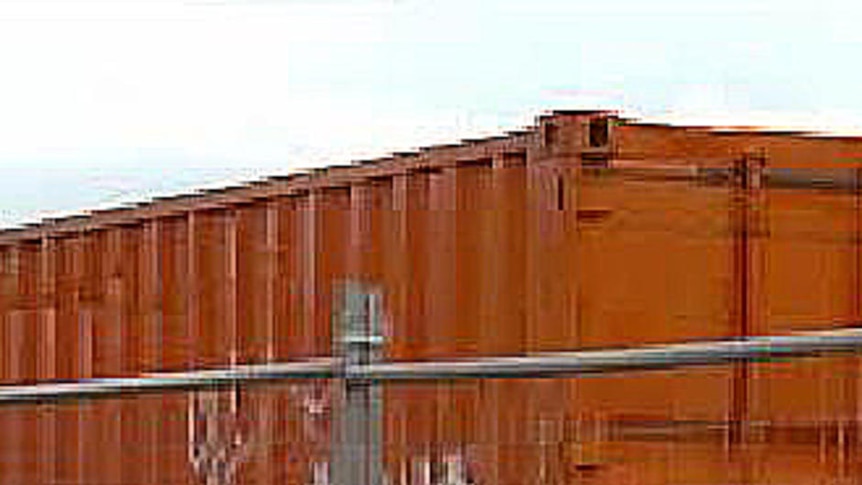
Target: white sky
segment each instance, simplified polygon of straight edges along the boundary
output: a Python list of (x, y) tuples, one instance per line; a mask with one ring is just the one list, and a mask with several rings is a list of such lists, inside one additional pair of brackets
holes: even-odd
[(648, 119), (720, 124), (763, 124), (862, 132), (862, 23), (862, 8), (853, 2), (742, 1), (528, 0), (473, 1), (469, 0), (0, 0), (0, 227), (53, 215), (280, 173), (299, 168), (367, 158), (426, 145), (501, 132), (531, 123), (534, 116), (548, 109), (586, 107), (611, 108)]

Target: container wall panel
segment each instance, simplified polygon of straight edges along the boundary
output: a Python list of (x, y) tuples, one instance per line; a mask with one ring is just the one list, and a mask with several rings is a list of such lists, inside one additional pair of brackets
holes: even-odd
[[(855, 300), (858, 296), (855, 236), (858, 215), (854, 196), (809, 190), (776, 190), (769, 191), (763, 224), (766, 228), (762, 244), (766, 246), (766, 257), (760, 274), (764, 295), (763, 316), (757, 323), (756, 333), (775, 334), (793, 331), (822, 329), (850, 324), (854, 319)], [(758, 365), (752, 373), (752, 394), (753, 418), (786, 424), (815, 422), (834, 425), (856, 415), (853, 385), (855, 370), (849, 358), (830, 358), (814, 360)], [(809, 389), (801, 395), (798, 389)]]
[[(456, 319), (457, 310), (455, 294), (456, 284), (456, 213), (456, 168), (446, 168), (429, 174), (428, 189), (427, 253), (423, 256), (429, 259), (430, 264), (425, 292), (425, 308), (427, 316), (428, 355), (438, 358), (450, 358), (458, 354)], [(434, 406), (433, 432), (427, 453), (440, 453), (440, 448), (460, 443), (461, 439), (458, 435), (456, 416), (457, 408), (453, 400), (459, 391), (463, 392), (464, 384), (436, 383), (433, 396)]]
[(15, 247), (0, 248), (0, 326), (0, 354), (0, 382), (5, 383), (10, 382), (13, 370), (12, 365), (10, 338), (12, 334), (11, 326), (17, 298), (17, 283), (16, 279), (17, 265)]
[(79, 289), (81, 273), (80, 263), (81, 241), (77, 238), (68, 238), (56, 241), (55, 249), (56, 253), (56, 261), (54, 266), (56, 286), (56, 340), (63, 343), (57, 349), (55, 368), (55, 378), (65, 380), (74, 380), (82, 378), (84, 343), (81, 338), (83, 334), (79, 309)]
[(274, 352), (276, 361), (294, 358), (295, 352), (302, 347), (296, 344), (301, 338), (303, 329), (300, 322), (303, 315), (302, 308), (303, 301), (299, 277), (302, 250), (300, 237), (301, 215), (299, 210), (301, 203), (298, 197), (291, 198), (286, 197), (277, 199), (274, 203), (274, 212), (276, 245), (274, 295)]
[[(18, 262), (19, 252), (16, 247), (5, 247), (0, 254), (2, 269), (0, 276), (0, 309), (2, 313), (2, 329), (0, 329), (0, 353), (2, 353), (2, 383), (12, 383), (16, 381), (18, 369), (18, 340), (20, 312), (17, 308), (19, 304), (19, 266)], [(30, 434), (24, 426), (27, 419), (27, 409), (6, 407), (0, 410), (0, 424), (4, 431), (0, 440), (0, 461), (3, 465), (0, 481), (3, 485), (19, 483), (24, 480), (26, 469), (25, 460), (33, 458), (31, 450), (24, 446), (26, 435)]]
[[(88, 371), (94, 376), (110, 376), (119, 374), (120, 351), (119, 340), (120, 335), (116, 313), (117, 304), (111, 269), (116, 263), (112, 261), (111, 239), (106, 231), (94, 231), (84, 235), (84, 281), (81, 300), (82, 310), (87, 315), (89, 328)], [(120, 255), (114, 255), (115, 260)]]
[(428, 198), (427, 253), (423, 256), (429, 259), (429, 269), (425, 291), (428, 333), (429, 355), (437, 358), (452, 357), (457, 354), (455, 321), (456, 315), (455, 300), (456, 272), (455, 245), (456, 239), (455, 224), (456, 192), (455, 168), (448, 168), (430, 174), (428, 184)]
[[(483, 296), (491, 290), (487, 274), (483, 274), (486, 252), (492, 252), (491, 248), (484, 247), (487, 232), (491, 230), (495, 213), (490, 209), (493, 198), (493, 159), (464, 160), (454, 168), (448, 169), (441, 175), (449, 186), (434, 189), (439, 205), (434, 211), (443, 238), (443, 260), (452, 271), (450, 285), (444, 290), (450, 292), (444, 302), (451, 306), (448, 315), (450, 325), (442, 336), (444, 352), (448, 355), (457, 356), (475, 355), (483, 347), (481, 326), (489, 324), (482, 319)], [(453, 385), (439, 384), (438, 433), (437, 452), (441, 454), (440, 460), (446, 460), (446, 456), (460, 456), (470, 459), (480, 451), (479, 406), (483, 388), (478, 381), (472, 381)]]
[[(581, 333), (582, 345), (590, 347), (639, 344), (722, 337), (728, 335), (728, 314), (732, 279), (730, 232), (727, 221), (728, 197), (725, 189), (695, 187), (684, 183), (627, 181), (618, 179), (585, 178), (581, 185), (579, 225), (583, 284)], [(685, 206), (678, 203), (680, 196), (686, 200)]]
[[(331, 317), (335, 283), (342, 281), (347, 274), (350, 230), (350, 190), (345, 187), (298, 195), (283, 200), (278, 219), (279, 244), (277, 298), (280, 302), (275, 323), (276, 353), (294, 359), (329, 355), (331, 347)], [(290, 384), (280, 390), (275, 407), (278, 414), (276, 445), (272, 452), (272, 461), (278, 464), (274, 473), (277, 480), (292, 483), (308, 483), (315, 474), (321, 476), (327, 473), (329, 446), (328, 383), (320, 381), (304, 381)]]
[[(308, 266), (311, 239), (304, 230), (306, 217), (311, 214), (308, 195), (277, 198), (273, 203), (269, 219), (273, 224), (272, 230), (276, 249), (274, 276), (274, 294), (273, 351), (275, 360), (282, 361), (309, 357), (312, 353), (312, 329), (306, 323), (306, 310), (309, 306), (306, 296), (307, 285), (302, 275), (309, 273)], [(309, 416), (302, 407), (305, 403), (304, 397), (310, 396), (311, 391), (319, 387), (318, 383), (291, 382), (284, 385), (268, 388), (273, 396), (273, 441), (269, 451), (273, 465), (272, 474), (277, 483), (299, 483), (307, 478), (313, 443), (308, 443), (304, 430), (309, 421)]]
[[(432, 217), (430, 202), (430, 180), (437, 175), (425, 172), (413, 172), (395, 177), (391, 182), (375, 183), (373, 200), (382, 207), (392, 203), (391, 221), (371, 222), (374, 229), (379, 224), (390, 249), (382, 255), (387, 274), (391, 275), (391, 283), (384, 286), (385, 316), (387, 320), (387, 333), (393, 340), (386, 350), (389, 358), (410, 360), (426, 358), (431, 352), (428, 303), (427, 295), (431, 268), (428, 257), (432, 243), (429, 239)], [(390, 386), (385, 390), (386, 432), (387, 444), (393, 447), (388, 468), (396, 476), (416, 480), (422, 472), (414, 462), (431, 453), (437, 424), (437, 386), (429, 383), (413, 386)]]
[[(54, 333), (56, 339), (54, 368), (55, 378), (65, 380), (77, 380), (82, 378), (82, 361), (84, 345), (78, 298), (81, 270), (80, 258), (81, 242), (78, 237), (55, 240), (51, 247), (54, 252), (53, 275), (55, 290)], [(55, 435), (57, 445), (55, 457), (56, 461), (55, 480), (60, 482), (73, 483), (80, 482), (82, 469), (80, 459), (82, 436), (79, 432), (81, 416), (81, 408), (77, 406), (58, 406), (56, 410)]]
[(16, 367), (16, 381), (23, 383), (27, 382), (31, 383), (37, 380), (37, 365), (39, 356), (38, 339), (38, 327), (39, 323), (38, 308), (38, 290), (39, 243), (28, 242), (19, 246), (17, 251), (18, 269), (18, 309), (17, 322), (13, 323), (11, 341), (16, 350), (11, 359), (12, 365)]
[(386, 347), (387, 358), (394, 359), (417, 358), (421, 335), (417, 332), (421, 328), (413, 314), (418, 314), (420, 309), (411, 304), (411, 298), (414, 298), (421, 284), (421, 280), (411, 281), (411, 264), (409, 246), (411, 239), (408, 229), (409, 214), (407, 208), (415, 203), (415, 197), (410, 196), (410, 188), (416, 184), (416, 176), (399, 175), (391, 178), (386, 182), (387, 188), (378, 188), (374, 190), (389, 190), (388, 200), (382, 200), (388, 205), (386, 221), (383, 225), (388, 249), (383, 256), (389, 283), (384, 288), (386, 298), (385, 315), (387, 322), (386, 328), (393, 341), (392, 345)]
[[(350, 196), (350, 238), (347, 257), (348, 271), (352, 279), (372, 284), (382, 298), (385, 326), (384, 332), (389, 338), (386, 351), (386, 358), (403, 358), (409, 337), (404, 331), (405, 327), (394, 329), (388, 327), (397, 308), (393, 305), (398, 261), (397, 247), (398, 237), (393, 208), (393, 179), (383, 178), (352, 186)], [(385, 408), (384, 440), (385, 444), (384, 455), (386, 473), (396, 477), (407, 458), (407, 441), (405, 429), (409, 394), (403, 389), (386, 386), (381, 390)]]
[[(311, 277), (309, 319), (302, 323), (312, 329), (311, 355), (318, 356), (331, 355), (332, 343), (333, 308), (337, 303), (337, 285), (343, 282), (349, 274), (349, 261), (351, 246), (351, 192), (348, 187), (328, 189), (311, 193), (311, 212), (306, 214), (305, 229), (313, 233), (310, 261), (307, 266), (314, 273), (303, 277)], [(314, 433), (313, 437), (306, 438), (304, 447), (311, 463), (328, 463), (330, 454), (330, 416), (314, 415), (306, 408), (301, 416), (306, 433)], [(323, 393), (325, 389), (312, 387), (305, 392)]]
[(348, 270), (351, 277), (361, 281), (369, 281), (374, 282), (385, 287), (384, 272), (384, 262), (386, 241), (384, 235), (385, 225), (387, 221), (387, 214), (390, 210), (392, 190), (391, 179), (386, 180), (377, 180), (352, 186), (350, 190), (350, 205), (349, 224), (350, 238), (347, 242), (347, 258)]
[[(150, 236), (156, 239), (158, 246), (156, 262), (157, 266), (157, 300), (160, 322), (158, 336), (159, 358), (156, 367), (165, 370), (181, 370), (195, 368), (195, 330), (192, 324), (190, 298), (192, 287), (190, 270), (191, 266), (190, 226), (188, 217), (172, 216), (160, 219), (157, 227)], [(186, 445), (187, 439), (187, 422), (188, 396), (183, 393), (161, 395), (157, 401), (158, 410), (157, 433), (159, 459), (156, 472), (158, 483), (192, 483)]]
[(348, 259), (351, 248), (351, 237), (350, 188), (334, 188), (312, 193), (313, 216), (307, 221), (312, 225), (305, 228), (314, 232), (313, 267), (313, 292), (311, 321), (306, 323), (313, 329), (313, 356), (331, 355), (332, 325), (333, 306), (336, 302), (335, 297), (336, 293), (335, 286), (346, 279), (348, 275)]
[(141, 260), (141, 269), (142, 301), (141, 306), (142, 318), (140, 360), (141, 371), (151, 372), (163, 367), (162, 344), (163, 314), (161, 306), (162, 299), (161, 272), (161, 260), (162, 256), (160, 242), (161, 222), (157, 220), (145, 222), (143, 229), (143, 240), (141, 252), (139, 256)]
[[(558, 158), (539, 150), (528, 153), (526, 207), (528, 215), (526, 244), (527, 318), (524, 350), (531, 352), (549, 351), (575, 348), (578, 344), (578, 280), (580, 268), (576, 259), (578, 245), (572, 209), (577, 203), (576, 195), (577, 172), (572, 159)], [(516, 454), (512, 456), (523, 465), (511, 479), (524, 474), (543, 474), (550, 480), (557, 480), (562, 463), (556, 453), (549, 453), (551, 448), (556, 449), (561, 440), (563, 422), (568, 409), (555, 403), (571, 402), (569, 397), (578, 388), (573, 382), (562, 379), (523, 381), (521, 387), (511, 391), (527, 397), (523, 416), (513, 417), (515, 435), (521, 434)]]
[(569, 202), (564, 190), (571, 190), (573, 171), (562, 164), (562, 160), (553, 160), (538, 157), (529, 159), (527, 209), (529, 214), (527, 248), (527, 279), (529, 286), (526, 297), (528, 307), (527, 330), (527, 351), (547, 351), (571, 348), (577, 335), (577, 322), (572, 319), (571, 291), (573, 276), (569, 259), (575, 254), (573, 241), (570, 236), (570, 220), (566, 206)]
[(267, 207), (265, 203), (237, 207), (235, 214), (236, 248), (236, 273), (235, 292), (237, 323), (237, 339), (236, 344), (238, 361), (245, 363), (258, 363), (267, 361), (267, 356), (271, 327), (270, 293), (272, 276), (269, 272), (269, 265), (272, 255), (268, 244)]
[[(36, 292), (35, 355), (35, 366), (36, 378), (40, 380), (49, 380), (54, 378), (57, 347), (56, 342), (56, 277), (55, 268), (57, 252), (56, 247), (57, 240), (45, 238), (41, 240), (34, 255), (34, 272)], [(37, 458), (38, 469), (37, 480), (45, 482), (57, 480), (58, 448), (56, 439), (57, 407), (47, 407), (43, 412), (39, 413), (34, 428), (37, 438), (38, 453)]]
[[(730, 336), (729, 307), (733, 283), (732, 249), (727, 213), (729, 199), (727, 189), (699, 187), (683, 182), (653, 182), (607, 178), (585, 177), (579, 188), (579, 256), (581, 263), (580, 331), (581, 345), (587, 347), (607, 347)], [(583, 379), (578, 388), (579, 395), (576, 401), (582, 412), (596, 415), (596, 419), (698, 420), (723, 421), (729, 411), (731, 373), (725, 369), (693, 370), (672, 374), (647, 374), (609, 379)], [(684, 198), (687, 204), (679, 205), (679, 198)]]
[[(244, 363), (258, 363), (267, 362), (273, 349), (272, 343), (274, 282), (275, 274), (272, 270), (276, 254), (275, 225), (275, 206), (262, 201), (252, 204), (240, 206), (235, 209), (235, 251), (236, 339), (237, 361)], [(238, 484), (274, 483), (274, 468), (272, 442), (276, 437), (273, 418), (285, 418), (274, 415), (276, 399), (276, 387), (247, 391), (242, 394), (242, 410), (258, 421), (260, 426), (254, 426), (252, 439), (260, 443), (249, 461), (242, 466)]]
[(192, 368), (194, 364), (193, 346), (195, 338), (194, 330), (191, 326), (190, 305), (190, 294), (192, 287), (191, 276), (189, 272), (190, 263), (189, 219), (181, 217), (169, 217), (161, 220), (159, 235), (161, 249), (160, 255), (162, 326), (162, 366), (166, 370), (179, 370)]
[[(146, 320), (144, 314), (145, 290), (145, 282), (142, 276), (146, 271), (142, 256), (145, 244), (144, 227), (139, 225), (114, 228), (110, 231), (116, 231), (114, 246), (118, 251), (115, 268), (119, 293), (118, 298), (119, 318), (110, 323), (119, 327), (120, 367), (120, 376), (134, 376), (144, 371), (142, 364), (143, 336)], [(142, 432), (145, 416), (142, 412), (139, 398), (121, 401), (119, 405), (120, 425), (120, 436), (123, 443), (138, 443), (134, 448), (126, 448), (121, 456), (121, 480), (127, 482), (145, 482), (150, 469), (151, 451), (152, 444), (146, 440)]]
[(412, 336), (407, 325), (393, 326), (394, 322), (404, 321), (403, 315), (395, 315), (402, 311), (398, 306), (399, 285), (405, 274), (405, 266), (402, 227), (398, 212), (395, 209), (396, 188), (394, 179), (390, 177), (371, 179), (368, 183), (353, 186), (351, 193), (351, 242), (347, 258), (349, 277), (372, 285), (380, 294), (383, 313), (383, 331), (387, 339), (384, 359), (400, 359), (409, 358)]
[[(528, 334), (528, 296), (533, 289), (533, 281), (528, 278), (528, 227), (535, 213), (527, 207), (529, 177), (525, 154), (520, 154), (507, 160), (502, 160), (502, 166), (495, 171), (496, 196), (498, 201), (498, 220), (500, 235), (496, 238), (502, 249), (497, 268), (502, 274), (497, 280), (501, 290), (499, 296), (494, 303), (499, 313), (499, 331), (494, 333), (499, 340), (494, 345), (501, 353), (516, 354), (529, 350)], [(530, 384), (526, 381), (491, 381), (496, 388), (489, 389), (489, 395), (497, 410), (491, 429), (496, 435), (497, 474), (499, 483), (517, 483), (519, 477), (532, 472), (522, 459), (524, 447), (519, 442), (529, 435), (527, 429), (531, 422), (524, 411), (530, 399)]]
[(196, 340), (196, 362), (199, 367), (217, 367), (229, 364), (230, 358), (232, 329), (229, 320), (229, 284), (228, 280), (230, 267), (228, 231), (230, 214), (225, 210), (208, 210), (195, 213), (193, 220), (193, 238), (190, 242), (194, 256), (192, 276), (195, 280), (192, 299), (195, 308), (194, 321)]
[[(147, 221), (140, 227), (142, 240), (138, 256), (140, 267), (140, 289), (141, 295), (139, 323), (141, 327), (137, 330), (139, 345), (139, 357), (138, 372), (151, 372), (162, 367), (162, 351), (161, 346), (163, 321), (161, 307), (160, 261), (161, 255), (159, 242), (161, 229), (159, 221)], [(140, 465), (143, 482), (155, 483), (159, 481), (159, 472), (163, 452), (160, 441), (160, 431), (164, 426), (173, 424), (162, 419), (161, 411), (162, 405), (161, 396), (146, 396), (137, 401), (135, 411), (139, 425), (135, 431), (145, 455)]]
[[(87, 352), (89, 372), (95, 377), (108, 377), (122, 375), (122, 298), (123, 292), (120, 273), (122, 258), (121, 232), (116, 230), (105, 230), (88, 233), (84, 237), (84, 279), (82, 307), (88, 308), (89, 320), (89, 348)], [(115, 483), (121, 481), (122, 452), (121, 415), (120, 403), (114, 399), (90, 407), (83, 427), (87, 429), (87, 437), (95, 442), (84, 449), (88, 459), (84, 460), (84, 476), (95, 483)], [(95, 453), (90, 450), (103, 448), (104, 453)]]
[(486, 224), (479, 233), (481, 240), (475, 256), (482, 261), (482, 275), (487, 284), (479, 296), (479, 352), (488, 355), (517, 354), (525, 351), (526, 325), (526, 294), (528, 286), (526, 279), (526, 226), (529, 212), (525, 209), (527, 180), (526, 162), (524, 153), (498, 157), (495, 161), (495, 167), (491, 174), (490, 187), (484, 195), (482, 209), (487, 219)]
[[(77, 291), (78, 323), (80, 334), (79, 358), (80, 362), (80, 373), (83, 378), (93, 378), (93, 345), (94, 315), (98, 285), (97, 270), (98, 266), (94, 264), (93, 237), (91, 232), (77, 234), (75, 258), (75, 272), (77, 280)], [(102, 470), (98, 467), (96, 458), (88, 451), (100, 445), (100, 427), (96, 421), (100, 416), (95, 406), (83, 405), (79, 409), (78, 431), (79, 435), (78, 456), (80, 471), (80, 480), (89, 483), (104, 483), (101, 478)], [(109, 453), (118, 453), (115, 446)]]
[(482, 319), (482, 296), (490, 291), (489, 274), (485, 273), (484, 260), (485, 251), (492, 253), (493, 249), (485, 246), (486, 240), (485, 236), (492, 229), (493, 217), (493, 171), (491, 159), (482, 159), (463, 163), (456, 169), (455, 220), (455, 285), (452, 289), (454, 292), (456, 312), (454, 316), (456, 352), (460, 355), (476, 355), (480, 347), (481, 326), (490, 324)]
[[(12, 250), (8, 247), (0, 249), (0, 382), (9, 382), (10, 373), (8, 361), (10, 352), (9, 337), (9, 331), (11, 311), (14, 304), (14, 274), (12, 270)], [(0, 437), (0, 463), (5, 465), (5, 471), (0, 473), (0, 484), (4, 485), (9, 482), (11, 476), (17, 472), (17, 464), (14, 463), (17, 441), (13, 422), (14, 416), (10, 408), (0, 410), (0, 428), (8, 431)]]
[(398, 249), (398, 265), (404, 270), (400, 273), (397, 285), (391, 290), (396, 297), (390, 298), (397, 309), (392, 311), (393, 327), (403, 327), (409, 345), (403, 358), (426, 359), (431, 355), (430, 334), (431, 330), (430, 321), (431, 309), (427, 297), (429, 280), (432, 264), (428, 257), (433, 243), (430, 238), (432, 219), (430, 204), (430, 191), (433, 174), (422, 172), (418, 172), (396, 178), (393, 190), (398, 221), (398, 234), (400, 238)]

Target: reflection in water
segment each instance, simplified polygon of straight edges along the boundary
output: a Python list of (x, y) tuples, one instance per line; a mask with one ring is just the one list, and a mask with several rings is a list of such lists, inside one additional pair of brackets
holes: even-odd
[(228, 485), (234, 483), (234, 477), (239, 466), (248, 458), (252, 451), (253, 441), (258, 438), (248, 424), (252, 420), (248, 409), (240, 409), (239, 402), (240, 389), (236, 388), (228, 392), (206, 391), (189, 393), (188, 425), (188, 442), (189, 462), (197, 478), (203, 485)]
[(313, 462), (311, 467), (312, 471), (312, 481), (311, 485), (330, 485), (329, 474), (329, 462)]
[[(751, 422), (744, 441), (733, 443), (728, 422), (661, 420), (632, 415), (626, 420), (575, 412), (568, 416), (540, 413), (518, 415), (508, 405), (505, 417), (492, 422), (488, 413), (478, 415), (478, 419), (460, 421), (462, 425), (488, 426), (476, 434), (439, 436), (454, 414), (441, 411), (423, 414), (413, 409), (389, 407), (384, 456), (387, 485), (760, 485), (775, 484), (792, 485), (861, 483), (858, 429), (852, 420), (833, 422)], [(191, 485), (263, 484), (331, 485), (327, 407), (322, 389), (306, 391), (306, 400), (282, 387), (277, 393), (263, 391), (236, 399), (231, 393), (172, 396), (153, 408), (161, 430), (133, 443), (120, 425), (125, 415), (113, 411), (109, 401), (88, 404), (100, 419), (80, 423), (89, 434), (82, 457), (43, 454), (42, 434), (12, 435), (10, 422), (31, 422), (34, 430), (46, 419), (60, 432), (71, 426), (62, 420), (79, 420), (73, 413), (48, 415), (43, 407), (7, 408), (0, 416), (4, 432), (0, 437), (6, 460), (0, 463), (0, 483), (49, 483), (86, 484), (155, 483)], [(84, 461), (86, 476), (59, 480), (61, 473), (44, 465), (60, 458)], [(154, 481), (138, 480), (126, 476), (150, 461), (160, 464)], [(240, 437), (255, 445), (245, 454)], [(517, 433), (510, 433), (502, 427), (510, 425)], [(35, 474), (47, 468), (49, 476)], [(426, 398), (414, 401), (425, 405)], [(429, 425), (423, 419), (437, 420)]]
[[(728, 442), (731, 427), (728, 422), (650, 419), (647, 415), (613, 420), (608, 415), (555, 412), (551, 404), (539, 411), (517, 408), (504, 400), (499, 402), (495, 418), (489, 409), (478, 406), (475, 414), (451, 406), (436, 404), (430, 413), (422, 407), (434, 403), (432, 391), (417, 397), (388, 395), (389, 410), (385, 478), (387, 485), (544, 485), (550, 484), (643, 485), (691, 484), (722, 485), (730, 483), (754, 485), (780, 482), (790, 484), (829, 483), (849, 483), (859, 474), (855, 471), (857, 434), (849, 423), (801, 423), (795, 426), (751, 422), (745, 443)], [(329, 397), (324, 386), (313, 389), (303, 386), (305, 391), (291, 393), (302, 412), (306, 440), (328, 440)], [(311, 485), (329, 485), (330, 472), (326, 453), (307, 463)], [(457, 435), (445, 434), (449, 429), (458, 429)], [(484, 426), (497, 431), (475, 431)]]
[[(470, 476), (465, 458), (461, 453), (446, 453), (436, 459), (431, 455), (424, 455), (413, 457), (409, 466), (399, 466), (400, 471), (397, 477), (385, 473), (384, 477), (387, 485), (478, 485)], [(329, 461), (321, 461), (311, 463), (311, 485), (330, 485), (329, 474)], [(412, 469), (412, 473), (407, 473), (407, 469)]]

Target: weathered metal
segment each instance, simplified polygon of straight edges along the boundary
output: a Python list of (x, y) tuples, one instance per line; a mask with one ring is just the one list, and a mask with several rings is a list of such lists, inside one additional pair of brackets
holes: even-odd
[[(439, 360), (676, 342), (831, 329), (861, 322), (860, 139), (746, 131), (728, 132), (637, 123), (600, 112), (560, 112), (541, 117), (535, 127), (505, 136), (430, 148), (370, 162), (313, 171), (223, 190), (164, 199), (134, 206), (0, 232), (0, 383), (26, 385), (63, 379), (113, 378), (331, 357), (332, 283), (346, 279), (366, 280), (382, 288), (387, 360)], [(434, 386), (385, 386), (387, 470), (411, 456), (443, 457), (434, 442), (465, 450), (464, 466), (495, 484), (519, 483), (522, 476), (590, 475), (590, 463), (572, 472), (565, 463), (595, 458), (611, 469), (644, 477), (642, 483), (668, 483), (667, 470), (710, 473), (689, 481), (756, 481), (757, 477), (725, 476), (713, 459), (677, 450), (668, 456), (633, 445), (617, 452), (582, 444), (551, 453), (546, 436), (558, 436), (571, 445), (581, 424), (619, 421), (634, 416), (661, 422), (770, 422), (775, 427), (839, 430), (834, 440), (824, 433), (824, 464), (833, 458), (852, 469), (858, 437), (858, 357), (833, 357), (807, 362), (697, 369), (604, 379), (484, 380)], [(7, 430), (0, 443), (1, 478), (11, 483), (189, 483), (190, 478), (181, 440), (187, 423), (171, 417), (187, 409), (184, 395), (169, 393), (76, 409), (3, 408), (0, 419)], [(307, 444), (297, 416), (283, 416), (297, 398), (285, 386), (249, 391), (266, 416), (273, 416), (269, 447), (236, 476), (251, 483), (309, 482), (312, 466), (329, 445)], [(816, 481), (798, 458), (793, 466), (777, 455), (772, 459), (799, 481)], [(740, 178), (739, 162), (755, 157), (762, 166)], [(680, 467), (673, 460), (682, 455), (703, 464)]]

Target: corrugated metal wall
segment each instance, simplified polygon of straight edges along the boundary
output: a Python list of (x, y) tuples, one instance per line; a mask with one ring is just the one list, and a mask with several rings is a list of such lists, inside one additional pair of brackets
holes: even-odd
[[(860, 142), (746, 134), (728, 135), (644, 125), (615, 125), (609, 147), (590, 147), (585, 115), (558, 115), (531, 133), (393, 159), (362, 175), (342, 182), (336, 170), (278, 190), (257, 189), (248, 196), (222, 203), (194, 202), (186, 210), (158, 210), (61, 231), (48, 228), (5, 237), (0, 254), (0, 379), (7, 384), (298, 359), (329, 354), (334, 283), (353, 277), (379, 285), (385, 297), (389, 359), (427, 359), (639, 344), (832, 326), (859, 320), (859, 195), (834, 191), (760, 186), (756, 176), (762, 156), (744, 156), (753, 147), (765, 150), (767, 167), (848, 167), (845, 155)], [(390, 385), (385, 389), (388, 474), (418, 483), (417, 459), (431, 452), (463, 451), (479, 483), (524, 484), (524, 477), (544, 477), (540, 483), (570, 483), (591, 477), (597, 483), (811, 483), (852, 473), (858, 406), (858, 359), (839, 359), (574, 380), (491, 381), (433, 385)], [(188, 396), (171, 394), (72, 406), (0, 408), (0, 483), (195, 483), (188, 459)], [(310, 397), (325, 399), (327, 383), (287, 384), (243, 392), (242, 408), (256, 421), (259, 445), (239, 471), (238, 483), (311, 483), (311, 463), (328, 457), (328, 417), (307, 411)], [(707, 184), (694, 175), (693, 166), (729, 167), (744, 159), (746, 182)], [(734, 421), (772, 422), (769, 437), (740, 436)], [(592, 169), (583, 161), (618, 160), (618, 170)]]

